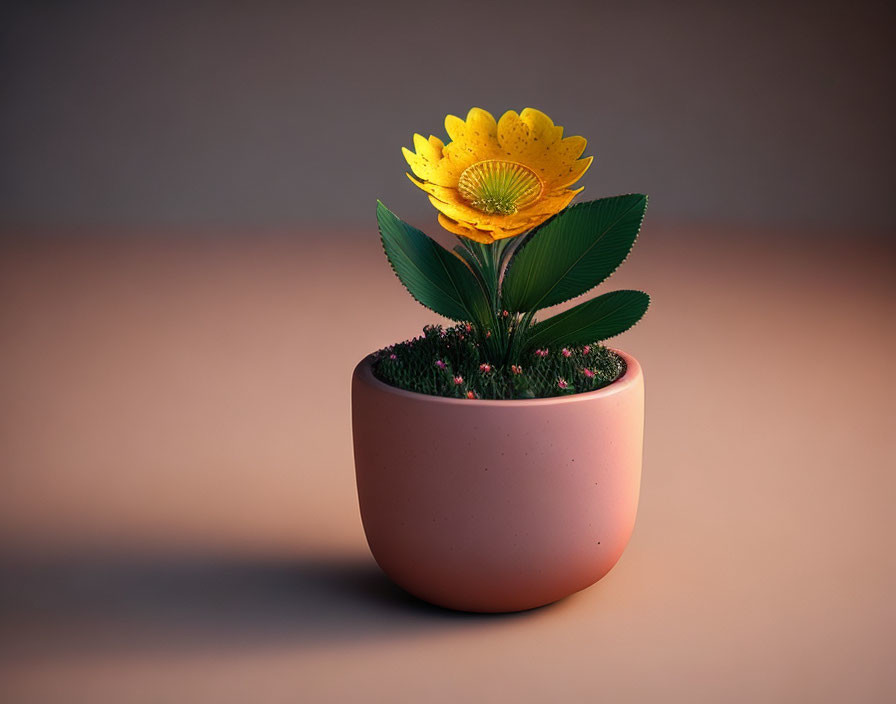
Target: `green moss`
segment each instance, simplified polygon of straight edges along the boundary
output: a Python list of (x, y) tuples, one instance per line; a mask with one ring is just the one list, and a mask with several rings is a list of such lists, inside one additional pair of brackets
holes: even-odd
[(496, 399), (539, 398), (573, 394), (599, 389), (618, 379), (625, 372), (625, 363), (618, 355), (600, 344), (587, 345), (560, 349), (538, 350), (527, 353), (518, 366), (497, 366), (488, 364), (469, 326), (460, 325), (454, 327), (426, 326), (423, 336), (382, 349), (376, 353), (373, 368), (374, 375), (383, 382), (402, 389), (430, 395), (463, 398)]

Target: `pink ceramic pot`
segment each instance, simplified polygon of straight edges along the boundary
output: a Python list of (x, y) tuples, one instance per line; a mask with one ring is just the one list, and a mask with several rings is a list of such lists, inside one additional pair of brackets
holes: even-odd
[(353, 375), (352, 394), (355, 467), (362, 521), (373, 556), (387, 575), (405, 590), (431, 603), (458, 610), (482, 612), (518, 611), (548, 604), (590, 586), (603, 577), (619, 559), (632, 533), (638, 503), (642, 455), (644, 396), (642, 372), (637, 360), (619, 351), (628, 366), (624, 376), (602, 390), (555, 398), (505, 401), (452, 399), (409, 392), (382, 383), (373, 376), (370, 356), (359, 363)]

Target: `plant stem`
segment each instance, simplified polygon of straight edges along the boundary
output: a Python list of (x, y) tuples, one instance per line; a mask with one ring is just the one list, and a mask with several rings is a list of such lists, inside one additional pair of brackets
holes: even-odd
[(490, 316), (490, 336), (482, 335), (481, 343), (487, 352), (488, 356), (493, 363), (506, 364), (513, 354), (513, 344), (519, 330), (519, 325), (515, 325), (513, 331), (509, 329), (510, 319), (504, 319), (500, 294), (500, 280), (507, 253), (513, 249), (509, 246), (512, 240), (505, 238), (489, 244), (464, 239), (463, 244), (472, 255), (472, 259), (477, 263), (478, 274), (486, 289), (489, 298)]

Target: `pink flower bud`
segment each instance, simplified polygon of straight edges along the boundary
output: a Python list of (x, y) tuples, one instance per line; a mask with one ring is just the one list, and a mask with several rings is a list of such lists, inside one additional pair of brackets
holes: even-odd
[(436, 360), (434, 365), (443, 370), (446, 369), (446, 363), (442, 360)]
[(479, 365), (479, 370), (484, 373), (487, 373), (491, 371), (491, 365), (487, 363), (484, 363)]
[(591, 348), (591, 346), (589, 345), (585, 345), (582, 350), (584, 354), (588, 354), (590, 352)]
[(593, 378), (595, 376), (594, 372), (587, 368), (582, 370), (582, 372), (585, 376), (589, 378)]
[(562, 348), (562, 353), (564, 357), (569, 358), (572, 354), (569, 349), (566, 348)]
[(562, 378), (558, 378), (558, 380), (557, 384), (559, 388), (564, 389), (568, 388), (568, 383)]
[(454, 378), (454, 382), (457, 386), (458, 385), (462, 384), (464, 380), (462, 376), (455, 376)]

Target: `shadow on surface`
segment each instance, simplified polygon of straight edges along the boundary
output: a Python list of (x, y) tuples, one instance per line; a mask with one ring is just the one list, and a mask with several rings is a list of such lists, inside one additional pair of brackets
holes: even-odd
[(289, 561), (150, 559), (72, 559), (41, 565), (3, 564), (0, 568), (0, 655), (6, 658), (100, 652), (221, 648), (281, 644), (308, 647), (365, 638), (382, 638), (462, 628), (478, 628), (507, 619), (528, 618), (534, 613), (487, 615), (456, 612), (424, 603), (392, 584), (370, 558), (350, 559), (300, 558)]

